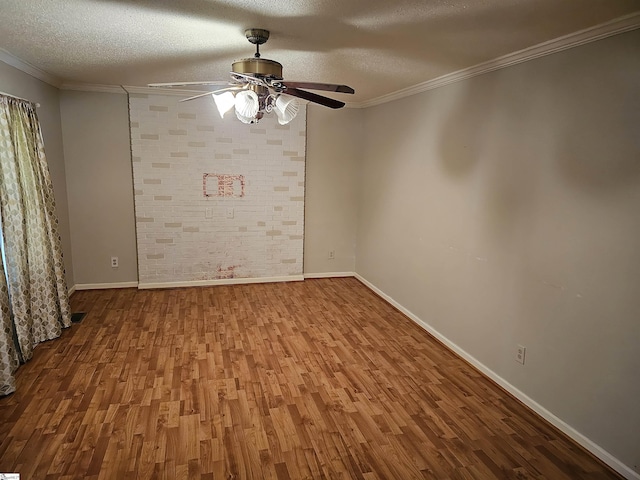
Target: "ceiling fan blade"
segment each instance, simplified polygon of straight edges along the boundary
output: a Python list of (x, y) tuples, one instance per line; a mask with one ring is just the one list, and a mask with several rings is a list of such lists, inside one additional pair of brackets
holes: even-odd
[(277, 82), (287, 88), (302, 88), (306, 89), (328, 91), (342, 93), (353, 94), (356, 92), (353, 88), (346, 85), (331, 84), (310, 82), (281, 81)]
[(233, 90), (240, 90), (244, 88), (240, 87), (237, 87), (233, 86), (235, 87), (222, 88), (222, 89), (213, 90), (200, 94), (194, 96), (179, 100), (179, 102), (184, 102), (192, 100), (199, 98), (216, 93)]
[(311, 102), (316, 103), (330, 108), (337, 109), (344, 107), (345, 103), (334, 99), (303, 90), (300, 90), (296, 88), (286, 88), (286, 94), (287, 94), (307, 100)]
[(180, 82), (158, 83), (150, 83), (146, 85), (149, 87), (160, 88), (183, 87), (194, 87), (200, 85), (228, 85), (228, 82), (217, 80), (210, 80), (212, 81), (200, 82)]
[(180, 82), (160, 83), (156, 83), (148, 84), (149, 87), (164, 88), (174, 87), (193, 86), (216, 85), (226, 85), (229, 83), (225, 81), (199, 81), (197, 82)]

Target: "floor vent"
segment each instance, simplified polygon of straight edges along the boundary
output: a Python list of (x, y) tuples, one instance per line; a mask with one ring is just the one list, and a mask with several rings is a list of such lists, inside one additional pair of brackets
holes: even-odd
[(84, 312), (81, 312), (77, 313), (73, 313), (71, 316), (71, 322), (74, 323), (79, 323), (83, 320), (86, 315), (86, 313)]

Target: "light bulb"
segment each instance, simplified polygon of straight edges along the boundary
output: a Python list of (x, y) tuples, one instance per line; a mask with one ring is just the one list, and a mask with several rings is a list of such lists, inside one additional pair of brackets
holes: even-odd
[(250, 124), (255, 123), (255, 119), (250, 117), (246, 117), (242, 115), (236, 110), (236, 112), (235, 112), (238, 119), (242, 122), (246, 124)]

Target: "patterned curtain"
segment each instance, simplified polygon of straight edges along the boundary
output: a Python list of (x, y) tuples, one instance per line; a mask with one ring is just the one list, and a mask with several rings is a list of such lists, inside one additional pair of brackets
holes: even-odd
[[(18, 354), (14, 346), (13, 329), (10, 317), (8, 290), (5, 276), (1, 267), (0, 270), (0, 366), (0, 396), (6, 395), (15, 391), (15, 384), (13, 376), (13, 372), (18, 368), (19, 362)], [(0, 266), (2, 266), (2, 257), (0, 254)]]
[(45, 156), (42, 136), (34, 105), (27, 101), (0, 94), (0, 209), (2, 233), (4, 244), (4, 272), (0, 272), (0, 315), (2, 330), (0, 334), (0, 394), (8, 394), (15, 390), (13, 375), (19, 362), (25, 362), (32, 357), (33, 349), (38, 343), (60, 336), (62, 328), (70, 326), (70, 312), (53, 191)]

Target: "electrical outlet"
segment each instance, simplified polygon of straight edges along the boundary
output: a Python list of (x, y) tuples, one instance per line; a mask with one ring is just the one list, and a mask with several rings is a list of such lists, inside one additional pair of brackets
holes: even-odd
[(213, 209), (211, 208), (205, 208), (205, 218), (209, 219), (213, 218)]
[(226, 212), (226, 218), (229, 219), (233, 219), (234, 217), (234, 208), (232, 207), (227, 207)]
[(328, 253), (328, 259), (331, 260), (335, 259), (335, 250), (330, 250)]
[(525, 357), (526, 347), (521, 345), (517, 345), (516, 360), (520, 363), (524, 365), (525, 363)]
[(111, 259), (111, 267), (113, 268), (117, 268), (119, 265), (119, 260), (117, 256), (112, 256)]

